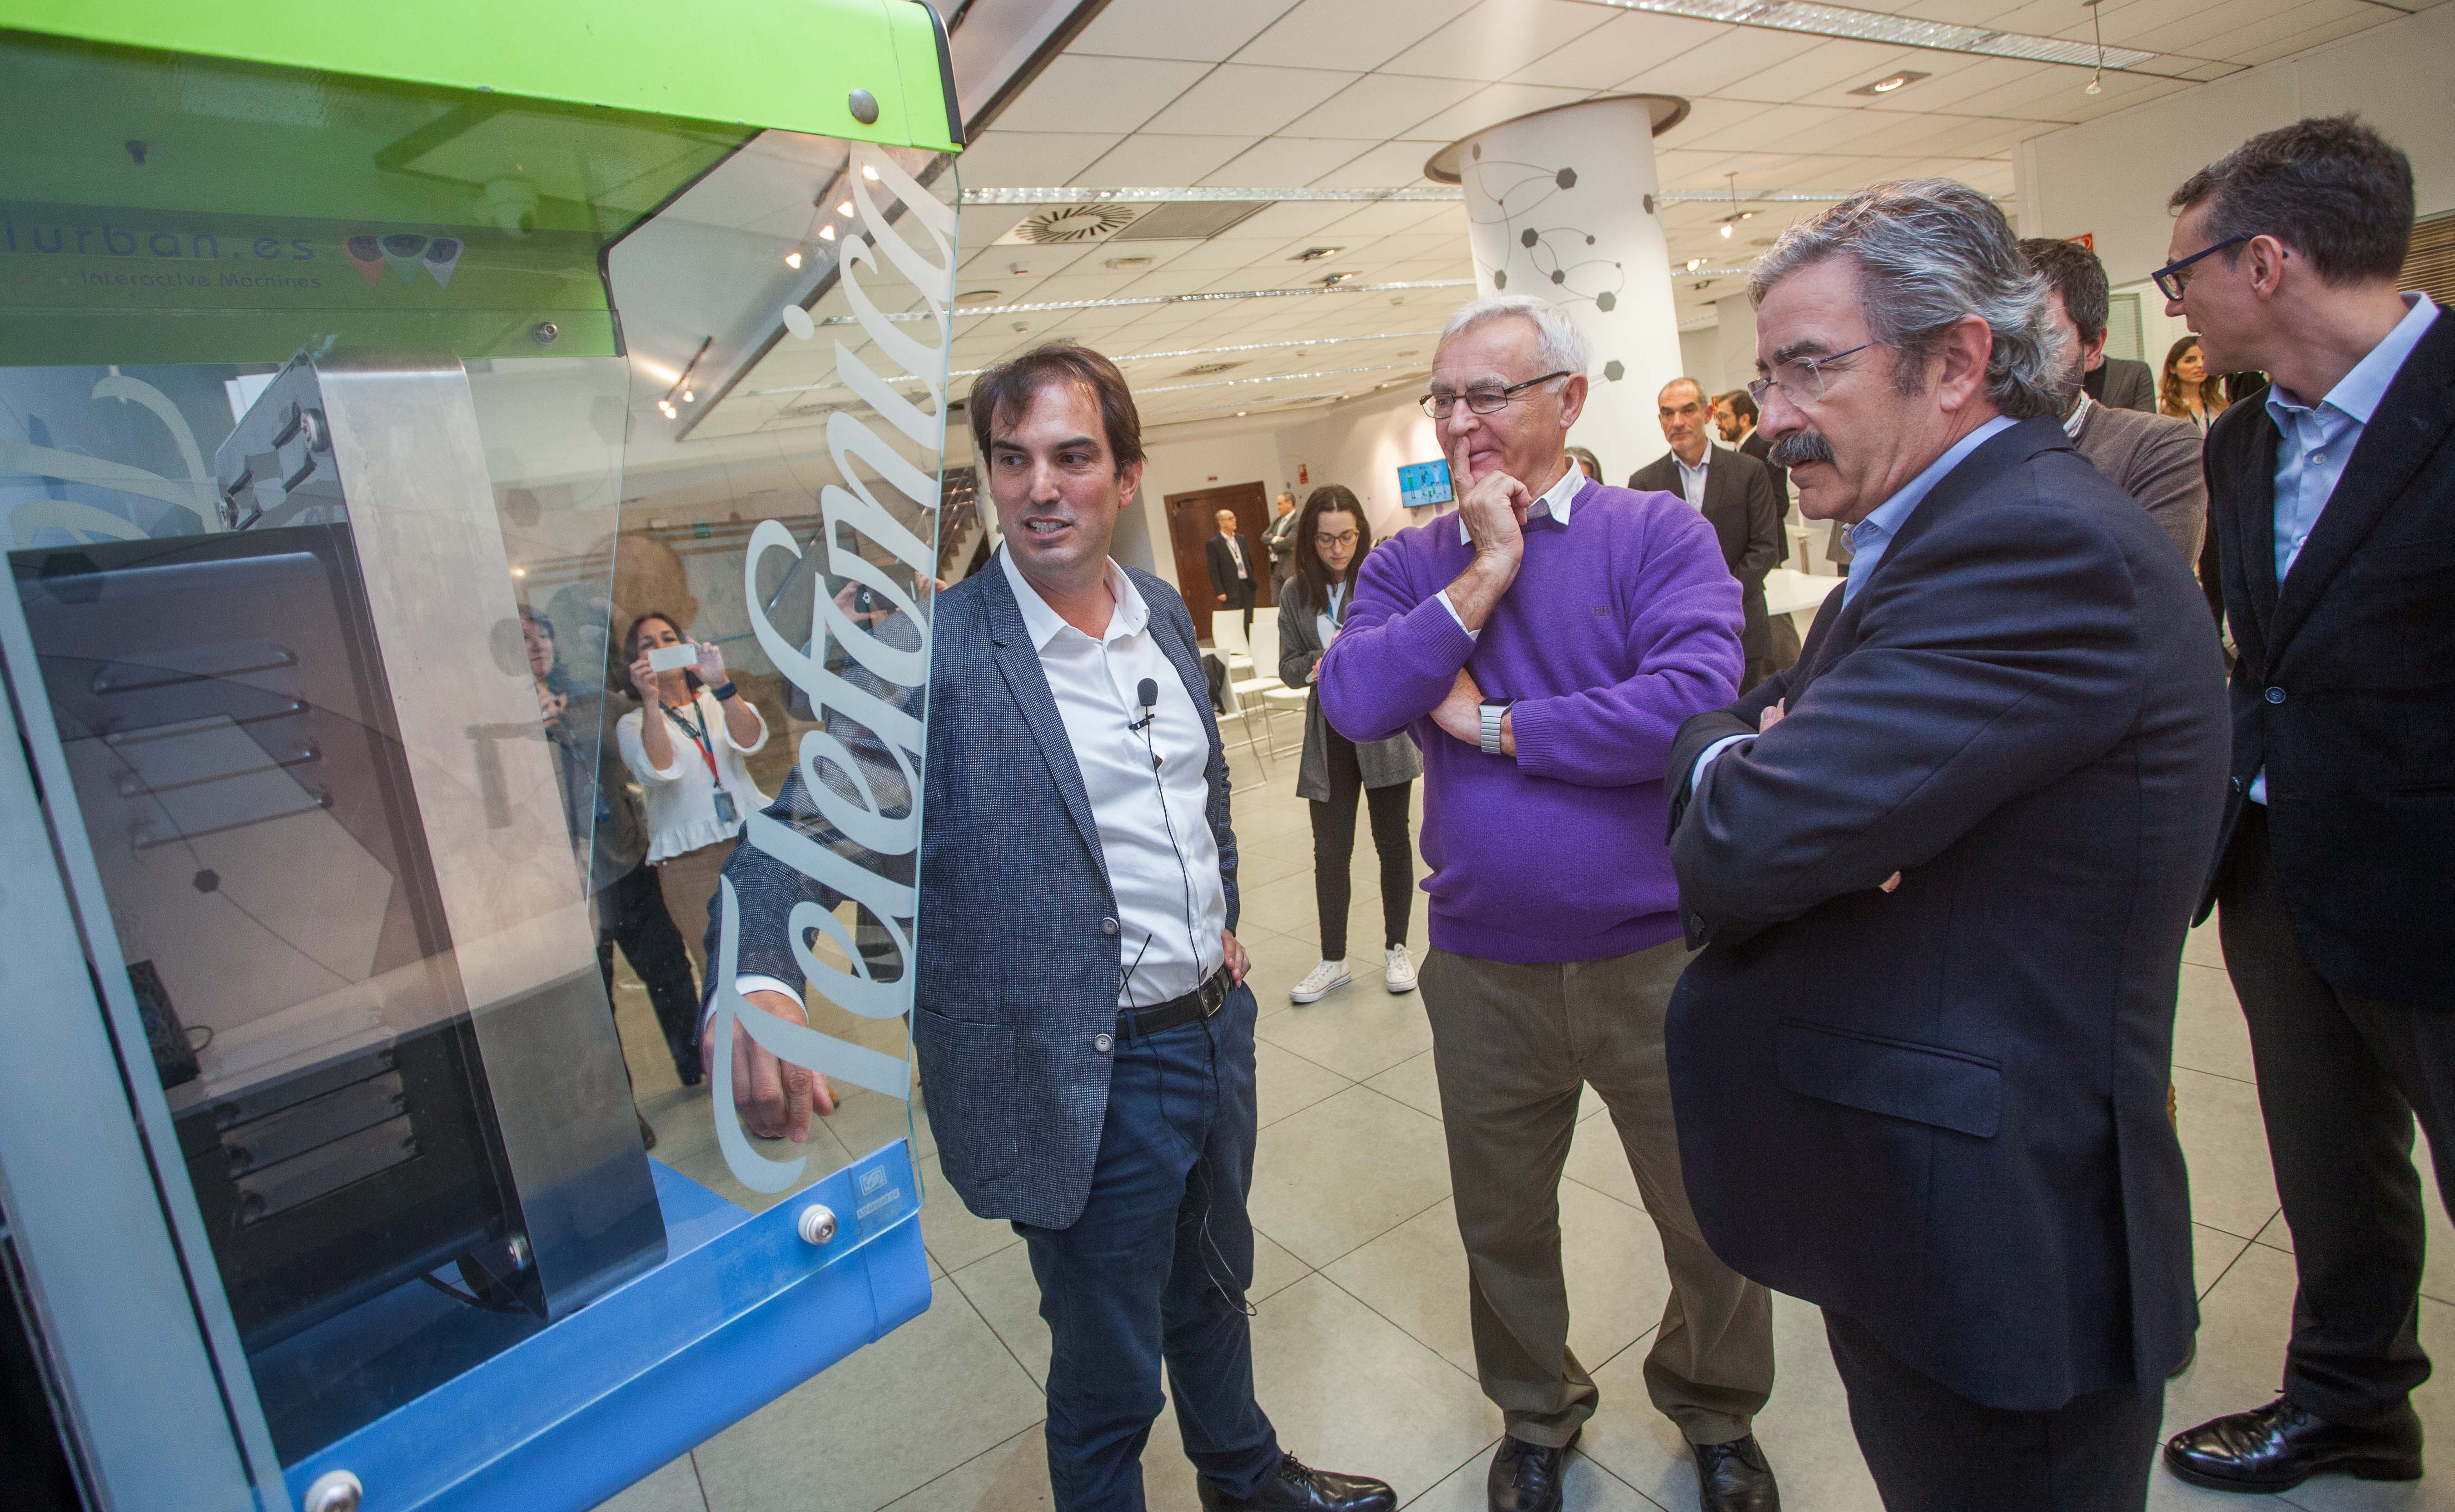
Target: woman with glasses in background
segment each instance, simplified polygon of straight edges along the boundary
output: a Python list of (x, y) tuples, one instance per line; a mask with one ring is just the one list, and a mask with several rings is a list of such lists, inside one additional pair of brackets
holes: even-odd
[[(1379, 861), (1385, 944), (1384, 986), (1391, 995), (1411, 992), (1417, 980), (1407, 944), (1414, 888), (1410, 817), (1412, 784), (1422, 772), (1420, 754), (1405, 733), (1359, 747), (1328, 725), (1316, 689), (1307, 700), (1297, 795), (1309, 802), (1322, 959), (1289, 993), (1291, 1002), (1309, 1004), (1352, 980), (1346, 958), (1356, 811), (1362, 795)], [(1354, 581), (1373, 539), (1362, 508), (1352, 492), (1337, 484), (1314, 489), (1303, 507), (1294, 534), (1298, 562), (1279, 609), (1280, 679), (1291, 688), (1314, 683), (1319, 663), (1351, 603)]]

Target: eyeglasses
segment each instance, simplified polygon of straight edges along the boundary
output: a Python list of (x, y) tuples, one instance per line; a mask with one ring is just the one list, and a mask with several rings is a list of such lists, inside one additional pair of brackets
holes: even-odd
[(1435, 393), (1425, 394), (1418, 403), (1429, 416), (1436, 420), (1450, 418), (1461, 396), (1471, 413), (1482, 414), (1496, 413), (1510, 403), (1523, 391), (1552, 380), (1573, 375), (1565, 369), (1502, 388), (1475, 388), (1462, 395)]
[(1822, 357), (1801, 355), (1783, 359), (1771, 365), (1771, 376), (1753, 379), (1745, 387), (1759, 408), (1766, 402), (1772, 390), (1778, 387), (1793, 400), (1811, 403), (1822, 400), (1830, 388), (1831, 375), (1826, 370), (1833, 364), (1881, 343), (1873, 341)]
[(2252, 239), (2257, 233), (2244, 233), (2212, 245), (2187, 257), (2180, 259), (2155, 271), (2151, 276), (2161, 292), (2171, 302), (2182, 299), (2189, 280), (2183, 276), (2183, 270), (2206, 257)]
[(1335, 535), (1325, 533), (1317, 533), (1314, 538), (1317, 544), (1324, 548), (1332, 548), (1344, 546), (1351, 546), (1358, 541), (1360, 534), (1356, 531), (1351, 530)]

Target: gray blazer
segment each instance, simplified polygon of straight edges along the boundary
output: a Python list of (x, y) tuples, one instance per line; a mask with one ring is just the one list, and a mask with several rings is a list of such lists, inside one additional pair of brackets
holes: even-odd
[[(1318, 611), (1299, 605), (1302, 591), (1292, 581), (1279, 607), (1280, 680), (1290, 688), (1308, 687), (1306, 679), (1325, 653), (1315, 622)], [(1410, 736), (1402, 732), (1385, 740), (1358, 744), (1355, 748), (1365, 788), (1377, 789), (1412, 781), (1423, 774), (1420, 755)], [(1305, 714), (1306, 732), (1296, 788), (1298, 797), (1323, 803), (1331, 797), (1327, 764), (1327, 742), (1330, 734), (1316, 687), (1309, 692)]]
[(2157, 413), (2156, 379), (2154, 372), (2146, 363), (2107, 355), (2099, 367), (2085, 375), (2084, 386), (2099, 402), (2112, 408), (2149, 413)]
[[(1072, 1225), (1085, 1205), (1105, 1118), (1122, 964), (1115, 902), (1081, 771), (1014, 595), (1002, 571), (983, 571), (937, 595), (932, 635), (913, 1040), (945, 1179), (974, 1214), (1054, 1228)], [(789, 940), (789, 913), (803, 899), (831, 908), (842, 899), (807, 877), (744, 844), (725, 866), (742, 904), (740, 971), (803, 984)], [(1150, 610), (1150, 629), (1201, 716), (1208, 744), (1209, 819), (1218, 848), (1229, 930), (1239, 912), (1228, 773), (1188, 614), (1174, 589), (1148, 574), (1126, 568)], [(798, 769), (769, 812), (837, 849), (848, 849), (806, 799)]]

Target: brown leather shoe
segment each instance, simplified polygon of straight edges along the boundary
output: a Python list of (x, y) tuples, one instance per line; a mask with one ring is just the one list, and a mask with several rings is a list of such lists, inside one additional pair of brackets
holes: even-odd
[(2338, 1473), (2373, 1481), (2412, 1481), (2423, 1476), (2423, 1426), (2408, 1402), (2378, 1425), (2355, 1427), (2329, 1422), (2282, 1398), (2263, 1407), (2217, 1418), (2171, 1438), (2162, 1454), (2168, 1472), (2189, 1484), (2222, 1491), (2260, 1494), (2290, 1490), (2316, 1474)]

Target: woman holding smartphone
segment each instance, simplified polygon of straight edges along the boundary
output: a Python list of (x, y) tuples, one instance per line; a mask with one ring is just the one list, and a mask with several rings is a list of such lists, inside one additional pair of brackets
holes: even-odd
[[(1292, 1003), (1310, 1003), (1352, 979), (1346, 957), (1356, 812), (1360, 796), (1367, 807), (1380, 871), (1386, 991), (1397, 995), (1414, 990), (1417, 976), (1406, 943), (1414, 889), (1410, 817), (1411, 784), (1422, 772), (1420, 754), (1405, 733), (1359, 747), (1327, 724), (1316, 690), (1307, 700), (1305, 739), (1296, 793), (1310, 803), (1322, 959), (1289, 994)], [(1293, 534), (1298, 562), (1279, 609), (1280, 679), (1290, 688), (1314, 684), (1319, 662), (1351, 603), (1356, 573), (1373, 539), (1360, 504), (1349, 489), (1330, 484), (1314, 490), (1306, 501)]]
[(624, 652), (633, 689), (642, 707), (622, 716), (616, 729), (621, 758), (643, 789), (649, 836), (648, 863), (655, 867), (668, 912), (680, 930), (704, 994), (708, 905), (748, 815), (771, 800), (755, 785), (742, 757), (762, 748), (769, 735), (761, 715), (737, 692), (719, 646), (688, 641), (669, 615), (652, 611), (636, 618), (625, 636)]

